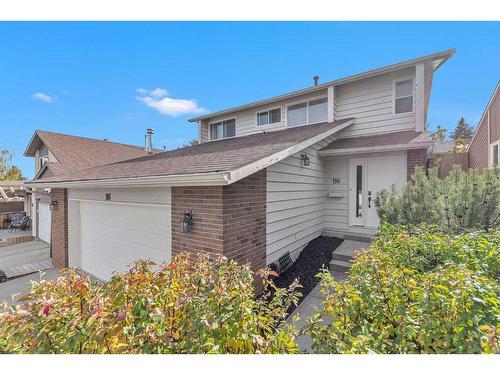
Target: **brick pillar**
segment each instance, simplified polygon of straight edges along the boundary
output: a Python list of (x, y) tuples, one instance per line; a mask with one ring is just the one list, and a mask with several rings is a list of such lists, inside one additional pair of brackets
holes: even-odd
[(52, 189), (51, 194), (51, 201), (57, 201), (57, 207), (51, 207), (51, 249), (52, 261), (55, 267), (60, 268), (68, 267), (68, 204), (67, 189)]
[(224, 254), (227, 258), (236, 260), (239, 264), (245, 264), (250, 263), (254, 271), (266, 267), (266, 170), (264, 169), (224, 188)]
[[(205, 252), (213, 254), (222, 254), (229, 259), (234, 259), (241, 265), (249, 263), (254, 271), (266, 266), (266, 171), (263, 170), (233, 184), (227, 186), (199, 187), (172, 187), (172, 211), (172, 255), (187, 251), (192, 253)], [(180, 219), (183, 212), (193, 210), (194, 217), (192, 231), (183, 234), (180, 229)]]
[(410, 181), (411, 177), (414, 173), (416, 167), (419, 166), (425, 168), (427, 160), (427, 149), (415, 149), (413, 150), (407, 150), (407, 180)]

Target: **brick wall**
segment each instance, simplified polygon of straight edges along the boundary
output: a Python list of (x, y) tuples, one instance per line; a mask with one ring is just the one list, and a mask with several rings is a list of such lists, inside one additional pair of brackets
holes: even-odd
[(410, 181), (416, 167), (420, 166), (425, 168), (427, 160), (427, 149), (416, 149), (414, 150), (407, 150), (407, 180)]
[[(195, 254), (199, 252), (222, 253), (223, 249), (223, 186), (208, 187), (203, 186), (201, 187), (172, 187), (171, 192), (172, 209), (171, 207), (172, 249), (172, 255), (187, 251)], [(182, 233), (180, 229), (180, 220), (184, 212), (192, 210), (194, 214), (193, 227), (191, 231), (187, 233)]]
[(57, 200), (57, 207), (52, 207), (51, 216), (51, 251), (52, 261), (55, 267), (62, 268), (68, 266), (68, 204), (67, 189), (52, 189), (51, 194), (50, 192), (52, 202), (53, 201)]
[[(263, 170), (231, 185), (222, 187), (172, 187), (172, 255), (186, 251), (194, 253), (205, 252), (221, 254), (242, 264), (251, 263), (253, 270), (266, 266), (266, 171)], [(189, 233), (180, 232), (180, 219), (184, 211), (192, 210), (194, 214), (193, 227)]]
[(231, 259), (235, 259), (238, 263), (243, 264), (250, 263), (254, 270), (265, 267), (266, 265), (266, 170), (262, 170), (248, 177), (229, 186), (225, 186), (223, 190), (224, 206), (224, 255)]

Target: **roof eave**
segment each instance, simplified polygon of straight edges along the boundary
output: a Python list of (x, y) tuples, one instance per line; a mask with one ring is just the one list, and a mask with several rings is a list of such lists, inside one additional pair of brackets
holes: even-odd
[(228, 185), (228, 172), (218, 172), (161, 176), (136, 177), (109, 179), (80, 180), (70, 181), (55, 181), (51, 182), (37, 181), (29, 181), (24, 184), (31, 188), (73, 188), (112, 187), (136, 187), (175, 186), (203, 186), (224, 185)]
[(30, 150), (37, 136), (39, 138), (41, 142), (43, 142), (39, 136), (38, 134), (38, 130), (35, 130), (35, 131), (31, 137), (29, 142), (23, 154), (23, 156), (28, 157), (34, 157), (35, 155), (36, 150), (30, 152)]
[(341, 149), (320, 150), (318, 153), (319, 156), (335, 156), (344, 155), (361, 154), (377, 152), (398, 151), (402, 151), (416, 149), (427, 149), (432, 146), (434, 142), (420, 142), (416, 143), (408, 143), (392, 145), (377, 146), (367, 147), (357, 147)]
[(434, 67), (434, 71), (438, 69), (442, 64), (452, 57), (456, 50), (454, 49), (447, 50), (413, 59), (408, 60), (398, 63), (360, 73), (335, 80), (326, 82), (318, 85), (276, 96), (270, 98), (219, 111), (196, 117), (188, 120), (190, 122), (196, 122), (242, 110), (249, 109), (281, 100), (285, 100), (289, 98), (326, 89), (328, 86), (332, 86), (367, 78), (412, 66), (422, 62), (442, 59), (436, 67)]

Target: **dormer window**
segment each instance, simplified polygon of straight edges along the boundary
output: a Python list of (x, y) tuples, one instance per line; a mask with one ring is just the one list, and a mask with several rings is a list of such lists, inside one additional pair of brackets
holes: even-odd
[(395, 81), (394, 86), (394, 113), (397, 114), (408, 113), (413, 112), (413, 104), (414, 100), (413, 95), (413, 79), (404, 79), (406, 80)]
[(235, 124), (236, 120), (234, 119), (222, 120), (224, 121), (215, 122), (210, 124), (210, 140), (217, 140), (226, 138), (230, 138), (235, 136)]
[(47, 157), (49, 156), (41, 156), (39, 160), (39, 169), (40, 169), (47, 163), (49, 158)]

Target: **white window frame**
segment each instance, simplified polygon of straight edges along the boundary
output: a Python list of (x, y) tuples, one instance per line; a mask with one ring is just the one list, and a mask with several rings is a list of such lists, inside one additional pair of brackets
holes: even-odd
[[(393, 81), (393, 93), (392, 98), (393, 116), (404, 116), (415, 113), (416, 102), (415, 99), (416, 95), (415, 82), (415, 78), (412, 76), (408, 76), (406, 77), (395, 79)], [(408, 96), (396, 97), (396, 84), (400, 82), (409, 81), (407, 80), (411, 80), (412, 84), (412, 111), (400, 113), (396, 113), (396, 99), (405, 98), (410, 97)]]
[(39, 159), (39, 163), (38, 168), (39, 168), (38, 170), (42, 169), (44, 165), (48, 163), (49, 159), (49, 156), (47, 155), (43, 156), (40, 156)]
[[(216, 141), (220, 140), (233, 138), (237, 137), (238, 133), (237, 132), (237, 117), (233, 116), (234, 117), (223, 118), (225, 119), (216, 120), (209, 122), (208, 129), (208, 137), (209, 141)], [(212, 125), (218, 123), (226, 121), (231, 121), (229, 120), (234, 120), (235, 122), (235, 135), (231, 137), (225, 137), (218, 139), (212, 139)]]
[[(306, 110), (306, 123), (299, 125), (293, 126), (294, 128), (306, 125), (310, 125), (319, 123), (328, 122), (328, 96), (326, 93), (325, 95), (321, 95), (312, 97), (298, 101), (289, 103), (286, 104), (285, 109), (287, 115), (286, 116), (286, 126), (288, 129), (288, 108), (289, 106), (293, 106), (299, 104), (307, 103)], [(324, 121), (319, 121), (311, 123), (309, 121), (309, 102), (312, 101), (318, 100), (319, 99), (327, 99), (327, 119)]]
[[(268, 109), (264, 109), (256, 111), (255, 114), (255, 126), (258, 128), (262, 128), (270, 126), (276, 126), (276, 124), (282, 124), (283, 122), (283, 106), (275, 106), (277, 107), (272, 107)], [(268, 112), (268, 119), (269, 117), (269, 113), (274, 110), (277, 110), (275, 109), (280, 109), (280, 121), (278, 122), (270, 123), (262, 125), (258, 125), (258, 116), (259, 114), (264, 112)]]
[(490, 152), (491, 156), (489, 162), (489, 166), (491, 169), (494, 165), (493, 159), (494, 155), (493, 148), (494, 150), (494, 146), (498, 146), (498, 156), (499, 160), (497, 162), (497, 167), (500, 167), (500, 140), (497, 141), (490, 144)]

